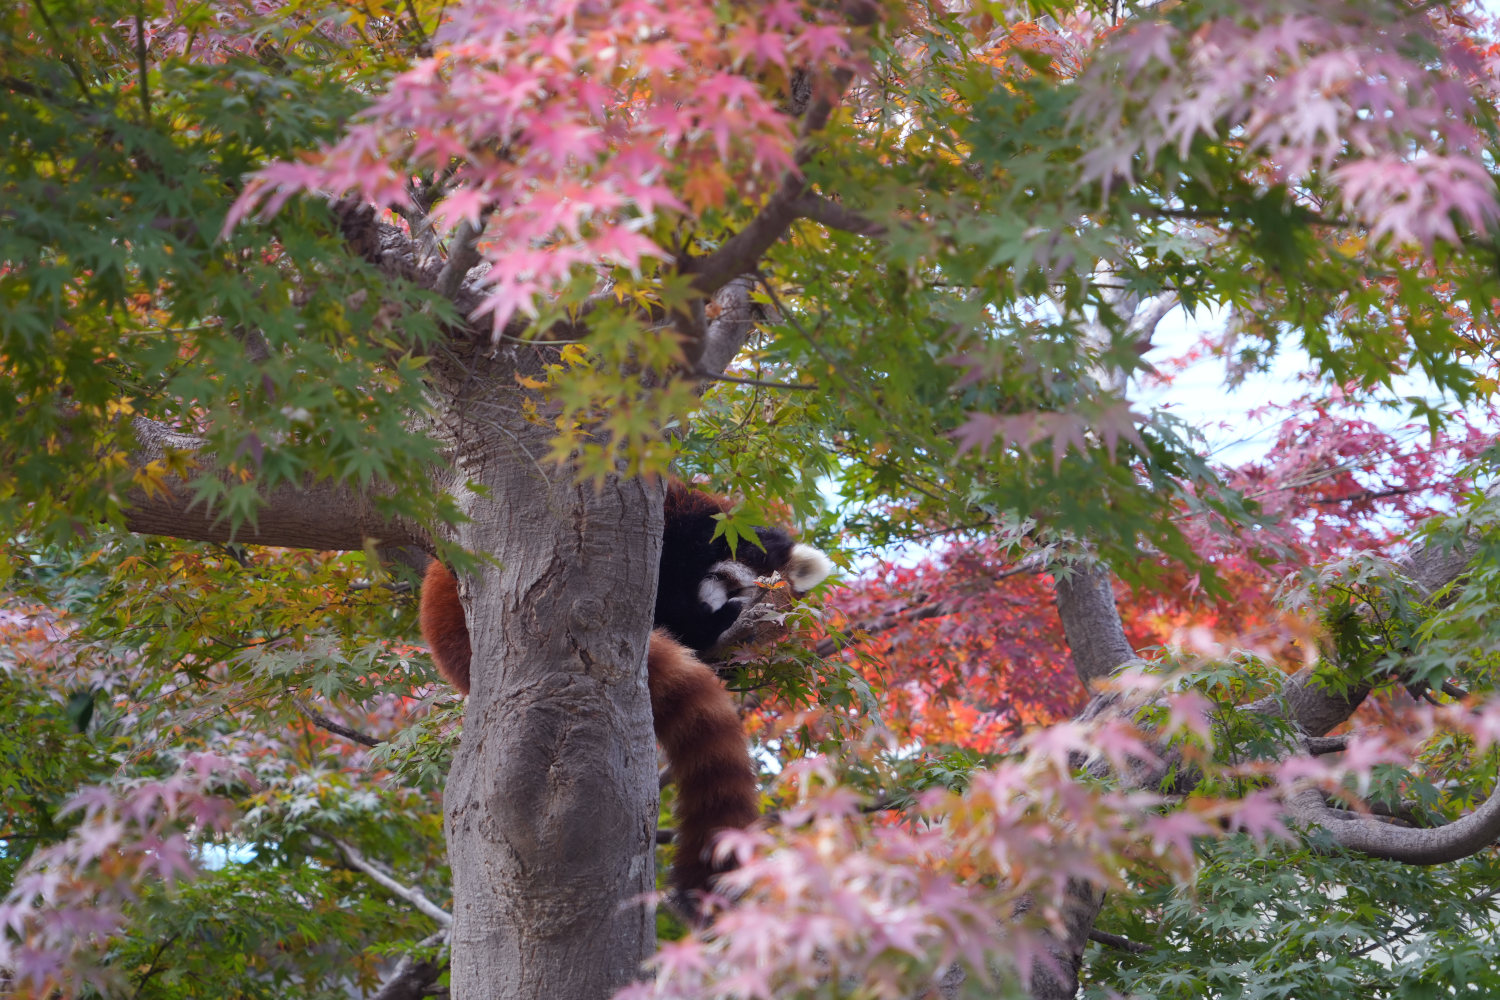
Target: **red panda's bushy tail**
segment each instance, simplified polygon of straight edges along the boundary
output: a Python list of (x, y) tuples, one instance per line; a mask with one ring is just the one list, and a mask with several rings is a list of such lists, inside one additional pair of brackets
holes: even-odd
[[(676, 785), (676, 830), (672, 885), (681, 894), (707, 890), (712, 876), (726, 867), (713, 864), (710, 853), (714, 834), (726, 828), (746, 828), (759, 818), (759, 791), (744, 732), (731, 697), (712, 670), (662, 630), (652, 632), (648, 655), (648, 683), (656, 736), (663, 747)], [(433, 560), (425, 573), (420, 602), (420, 627), (440, 673), (462, 693), (469, 693), (471, 646), (454, 575), (441, 563)], [(695, 903), (689, 896), (683, 903), (692, 911)]]
[(422, 585), (419, 610), (420, 629), (440, 673), (463, 694), (469, 694), (471, 647), (463, 607), (458, 595), (456, 579), (449, 569), (439, 561), (433, 560), (428, 564)]
[(648, 678), (656, 735), (664, 750), (676, 788), (673, 885), (680, 893), (707, 890), (711, 877), (728, 866), (714, 864), (710, 854), (714, 835), (725, 828), (747, 828), (759, 818), (759, 792), (756, 771), (750, 759), (744, 731), (731, 697), (714, 672), (685, 647), (659, 629), (652, 634), (648, 656)]

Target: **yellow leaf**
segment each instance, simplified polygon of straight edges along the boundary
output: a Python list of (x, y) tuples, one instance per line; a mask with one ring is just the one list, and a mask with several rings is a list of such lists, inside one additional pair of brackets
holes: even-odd
[(132, 475), (132, 482), (144, 491), (148, 498), (153, 498), (159, 494), (172, 495), (167, 480), (169, 474), (167, 466), (161, 459), (154, 460), (139, 468)]
[(1356, 235), (1351, 235), (1338, 242), (1335, 247), (1338, 252), (1348, 257), (1355, 257), (1365, 249), (1366, 242), (1364, 238)]

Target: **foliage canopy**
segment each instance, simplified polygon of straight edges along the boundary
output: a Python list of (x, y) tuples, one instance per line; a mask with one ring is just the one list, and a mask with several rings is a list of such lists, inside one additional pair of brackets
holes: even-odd
[[(1496, 606), (1494, 463), (1497, 53), (1488, 21), (1463, 5), (1275, 0), (1079, 5), (666, 2), (34, 2), (0, 11), (0, 588), (0, 983), (19, 996), (416, 995), (445, 974), (450, 887), (440, 809), (462, 710), (415, 643), (412, 593), (423, 548), (466, 567), (487, 560), (453, 543), (461, 505), (433, 472), (464, 464), (444, 436), (441, 370), (456, 358), (540, 358), (502, 399), (494, 436), (546, 430), (538, 472), (597, 483), (677, 469), (743, 497), (723, 529), (742, 545), (752, 524), (789, 520), (842, 555), (847, 586), (785, 612), (784, 634), (724, 667), (745, 704), (780, 822), (730, 839), (744, 854), (739, 902), (699, 935), (659, 914), (665, 945), (639, 995), (911, 995), (958, 964), (974, 989), (1149, 996), (1417, 996), (1500, 987), (1493, 956)], [(1140, 386), (1175, 374), (1152, 350), (1169, 314), (1216, 328), (1195, 350), (1222, 358), (1229, 382), (1297, 357), (1307, 391), (1270, 413), (1276, 441), (1248, 462), (1215, 461), (1192, 414), (1141, 403)], [(1108, 613), (1085, 621), (1079, 605), (1102, 578)], [(300, 496), (324, 517), (293, 527), (286, 503)]]

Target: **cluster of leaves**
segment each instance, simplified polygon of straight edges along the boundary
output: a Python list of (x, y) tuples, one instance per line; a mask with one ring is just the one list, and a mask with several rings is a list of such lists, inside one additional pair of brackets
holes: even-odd
[[(68, 541), (104, 517), (117, 522), (127, 496), (159, 492), (173, 475), (187, 479), (193, 500), (214, 503), (233, 522), (254, 519), (265, 485), (322, 478), (354, 482), (408, 482), (433, 452), (403, 421), (421, 402), (415, 364), (401, 353), (435, 331), (432, 297), (389, 285), (340, 251), (326, 212), (310, 205), (284, 214), (276, 231), (218, 239), (230, 199), (251, 166), (324, 139), (365, 100), (362, 92), (390, 67), (383, 57), (358, 57), (346, 43), (357, 34), (307, 30), (295, 5), (276, 16), (216, 25), (212, 9), (177, 10), (167, 31), (163, 9), (65, 4), (6, 9), (0, 27), (9, 96), (0, 112), (5, 149), (0, 167), (0, 369), (12, 389), (0, 401), (0, 456), (8, 473), (0, 490), (0, 522), (37, 543)], [(211, 476), (171, 449), (153, 466), (129, 463), (138, 417), (202, 437), (223, 468)], [(136, 59), (133, 31), (145, 42), (150, 21), (166, 53), (176, 44), (192, 49), (215, 31), (233, 31), (240, 42), (211, 49), (215, 58)], [(432, 498), (394, 493), (383, 501), (413, 516), (431, 515)], [(12, 541), (6, 568), (25, 558)]]
[[(411, 607), (389, 576), (366, 574), (362, 552), (335, 557), (154, 541), (121, 535), (102, 548), (36, 563), (11, 584), (49, 597), (54, 607), (8, 623), (2, 678), (12, 767), (0, 816), (7, 890), (0, 927), (0, 964), (18, 996), (150, 990), (161, 996), (199, 996), (228, 988), (256, 996), (268, 989), (294, 987), (307, 996), (340, 996), (378, 983), (386, 943), (425, 936), (427, 919), (400, 906), (343, 858), (338, 840), (380, 857), (438, 896), (448, 880), (441, 847), (439, 790), (457, 720), (412, 695), (430, 680), (427, 663), (381, 633), (412, 629)], [(310, 703), (371, 739), (394, 737), (379, 753), (334, 737), (303, 716)], [(192, 593), (221, 595), (223, 609), (187, 598)]]
[[(633, 997), (839, 996), (851, 993), (881, 997), (916, 996), (961, 964), (979, 995), (1011, 995), (1050, 961), (1039, 931), (1059, 928), (1069, 909), (1073, 878), (1134, 893), (1137, 876), (1183, 893), (1197, 870), (1199, 844), (1224, 828), (1243, 832), (1245, 845), (1290, 838), (1272, 793), (1220, 794), (1237, 782), (1318, 781), (1334, 788), (1357, 779), (1390, 752), (1313, 766), (1249, 760), (1233, 765), (1216, 764), (1206, 699), (1190, 688), (1162, 690), (1159, 678), (1120, 678), (1135, 696), (1155, 696), (1156, 709), (1145, 729), (1125, 721), (1045, 727), (1019, 743), (1019, 753), (974, 775), (965, 792), (928, 792), (901, 815), (869, 810), (861, 797), (843, 786), (828, 757), (789, 768), (781, 791), (789, 800), (775, 829), (726, 836), (723, 848), (736, 850), (743, 866), (726, 880), (733, 900), (708, 931), (663, 947), (655, 964), (655, 978), (620, 994)], [(1079, 759), (1107, 760), (1119, 773), (1165, 766), (1152, 747), (1165, 736), (1178, 762), (1217, 779), (1174, 809), (1161, 794), (1115, 787), (1078, 775)], [(1468, 720), (1471, 727), (1487, 732), (1486, 720)]]
[[(1414, 867), (1347, 854), (1323, 834), (1288, 827), (1282, 799), (1294, 789), (1315, 787), (1356, 814), (1373, 807), (1421, 826), (1452, 821), (1484, 799), (1493, 785), (1500, 715), (1490, 694), (1495, 648), (1488, 584), (1496, 504), (1481, 503), (1428, 532), (1428, 545), (1480, 539), (1468, 587), (1430, 604), (1412, 601), (1413, 586), (1392, 564), (1367, 558), (1324, 570), (1320, 606), (1335, 615), (1356, 594), (1383, 614), (1364, 613), (1327, 638), (1332, 656), (1358, 625), (1367, 654), (1328, 660), (1324, 683), (1346, 687), (1394, 676), (1402, 687), (1460, 675), (1478, 699), (1403, 706), (1398, 725), (1344, 737), (1340, 752), (1315, 758), (1292, 753), (1302, 736), (1276, 717), (1237, 709), (1251, 699), (1275, 704), (1286, 675), (1265, 660), (1192, 657), (1112, 682), (1142, 709), (1128, 722), (1065, 723), (1039, 728), (1014, 741), (1011, 755), (965, 774), (959, 791), (933, 791), (907, 801), (872, 800), (850, 790), (848, 773), (864, 771), (906, 789), (914, 779), (904, 761), (917, 741), (860, 749), (854, 744), (789, 769), (786, 806), (775, 829), (730, 839), (745, 865), (732, 879), (735, 900), (710, 931), (662, 948), (653, 982), (627, 990), (628, 996), (834, 996), (861, 989), (873, 996), (915, 996), (963, 965), (978, 996), (1020, 992), (1044, 956), (1038, 929), (1061, 930), (1074, 876), (1111, 891), (1099, 924), (1127, 949), (1104, 944), (1090, 950), (1084, 995), (1288, 995), (1316, 988), (1340, 997), (1439, 995), (1457, 982), (1487, 983), (1495, 974), (1485, 949), (1495, 925), (1493, 848), (1448, 866)], [(1141, 774), (1161, 776), (1158, 792), (1127, 791)]]
[(750, 206), (792, 161), (793, 127), (773, 95), (790, 93), (793, 65), (840, 67), (851, 54), (845, 29), (812, 6), (785, 1), (735, 13), (726, 25), (713, 4), (633, 0), (605, 5), (571, 0), (564, 2), (474, 3), (455, 9), (432, 38), (433, 52), (399, 75), (343, 136), (312, 159), (266, 166), (249, 181), (225, 222), (230, 228), (259, 206), (272, 214), (294, 194), (306, 190), (352, 191), (375, 204), (413, 207), (419, 195), (390, 163), (444, 176), (441, 188), (427, 195), (437, 224), (449, 233), (484, 223), (485, 297), (479, 309), (500, 333), (515, 314), (538, 315), (537, 299), (572, 281), (575, 270), (605, 262), (638, 271), (648, 257), (669, 258), (682, 215), (722, 206), (732, 190)]
[[(873, 995), (910, 995), (956, 958), (981, 982), (994, 968), (1023, 977), (1074, 876), (1115, 889), (1105, 923), (1151, 945), (1146, 955), (1096, 964), (1095, 990), (1305, 992), (1336, 981), (1358, 996), (1466, 968), (1492, 920), (1478, 886), (1494, 858), (1422, 874), (1261, 843), (1280, 830), (1277, 783), (1317, 782), (1343, 795), (1383, 782), (1448, 815), (1492, 772), (1492, 712), (1403, 717), (1458, 792), (1379, 771), (1414, 748), (1355, 743), (1336, 762), (1275, 764), (1276, 734), (1237, 729), (1230, 703), (1281, 676), (1255, 657), (1218, 658), (1152, 722), (1202, 778), (1184, 801), (1080, 781), (1075, 765), (1097, 753), (1123, 775), (1160, 761), (1140, 729), (1104, 726), (1017, 731), (1067, 715), (1080, 699), (1033, 560), (1087, 539), (1137, 588), (1120, 592), (1137, 648), (1198, 630), (1298, 661), (1318, 637), (1282, 623), (1267, 584), (1281, 569), (1402, 542), (1389, 523), (1441, 509), (1453, 459), (1478, 458), (1487, 427), (1409, 399), (1436, 436), (1410, 449), (1359, 414), (1315, 401), (1293, 415), (1266, 461), (1222, 476), (1207, 466), (1175, 418), (1131, 408), (1119, 386), (1142, 365), (1133, 304), (1154, 295), (1229, 312), (1241, 367), (1300, 343), (1312, 374), (1361, 400), (1416, 370), (1461, 402), (1492, 393), (1494, 263), (1489, 155), (1495, 59), (1442, 4), (1257, 2), (1160, 5), (1118, 31), (1094, 17), (1018, 21), (990, 5), (916, 4), (858, 43), (828, 5), (625, 2), (398, 4), (93, 5), (49, 1), (0, 12), (0, 373), (0, 520), (10, 585), (49, 607), (6, 644), (2, 774), (0, 967), (23, 992), (128, 987), (140, 995), (342, 995), (375, 982), (380, 944), (421, 938), (430, 927), (351, 870), (336, 840), (376, 853), (434, 898), (444, 893), (436, 790), (453, 742), (452, 714), (432, 709), (425, 663), (392, 637), (411, 633), (409, 605), (369, 553), (330, 557), (144, 542), (93, 530), (137, 497), (183, 488), (243, 524), (274, 486), (320, 479), (381, 486), (388, 509), (431, 521), (420, 362), (451, 307), (355, 260), (310, 190), (342, 190), (434, 220), (457, 249), (481, 229), (483, 305), (496, 338), (586, 315), (591, 336), (532, 390), (574, 473), (613, 473), (617, 452), (579, 450), (580, 435), (605, 425), (640, 467), (664, 462), (663, 433), (695, 409), (685, 464), (749, 493), (752, 520), (775, 495), (818, 537), (836, 529), (812, 484), (820, 479), (858, 543), (963, 537), (940, 565), (890, 571), (844, 599), (843, 621), (886, 624), (849, 667), (793, 658), (767, 677), (795, 707), (815, 704), (837, 724), (786, 715), (773, 750), (841, 752), (884, 805), (939, 787), (903, 817), (869, 816), (824, 776), (799, 786), (779, 830), (746, 838), (741, 901), (712, 935), (665, 950), (650, 994), (835, 993), (856, 979)], [(695, 308), (679, 259), (719, 249), (794, 164), (811, 192), (859, 219), (863, 234), (801, 220), (761, 263), (758, 288), (768, 320), (732, 374), (699, 404), (685, 382), (657, 377), (682, 360), (663, 320)], [(1364, 614), (1332, 620), (1354, 682), (1394, 667), (1413, 686), (1461, 678), (1477, 696), (1493, 690), (1498, 558), (1487, 540), (1461, 593), (1375, 634)], [(220, 464), (211, 476), (171, 449), (153, 466), (129, 464), (137, 417), (195, 436)], [(806, 72), (815, 98), (858, 69), (842, 108), (799, 148), (791, 105)], [(302, 721), (296, 701), (312, 694), (387, 745), (371, 754)], [(1367, 595), (1376, 578), (1345, 562), (1318, 581), (1320, 599)], [(186, 763), (204, 751), (253, 776), (207, 786)], [(872, 741), (878, 715), (898, 741), (881, 759), (863, 760), (850, 735)], [(977, 755), (932, 752), (946, 741), (1019, 756), (976, 771)], [(41, 627), (85, 653), (63, 662), (35, 644)], [(1490, 538), (1483, 506), (1457, 525)], [(1418, 925), (1442, 942), (1404, 949)], [(1024, 896), (1036, 923), (1009, 921)]]

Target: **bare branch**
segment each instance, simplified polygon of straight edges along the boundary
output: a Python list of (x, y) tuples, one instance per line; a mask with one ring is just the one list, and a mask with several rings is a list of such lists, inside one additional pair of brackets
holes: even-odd
[(1373, 689), (1369, 683), (1355, 685), (1342, 693), (1324, 685), (1319, 678), (1317, 667), (1306, 667), (1284, 682), (1280, 691), (1242, 706), (1241, 711), (1283, 718), (1292, 723), (1302, 732), (1315, 737), (1323, 736), (1349, 718)]
[[(1396, 928), (1385, 937), (1350, 953), (1351, 957), (1358, 957), (1387, 946), (1426, 926), (1426, 921), (1418, 919)], [(1468, 901), (1469, 905), (1477, 908), (1500, 893), (1500, 887), (1495, 887), (1477, 894)]]
[[(417, 960), (410, 952), (402, 957), (378, 991), (372, 996), (370, 1000), (424, 1000), (432, 984), (441, 974), (446, 963), (437, 957)], [(449, 931), (445, 929), (434, 933), (416, 944), (413, 951), (441, 946), (447, 943)]]
[(450, 928), (454, 920), (448, 913), (428, 900), (420, 890), (404, 885), (396, 880), (359, 852), (356, 848), (339, 838), (323, 833), (314, 833), (320, 838), (335, 846), (347, 863), (366, 874), (374, 881), (393, 895), (410, 903), (413, 907), (445, 928)]
[(342, 725), (314, 710), (301, 699), (295, 699), (294, 704), (300, 714), (321, 728), (356, 743), (373, 748), (381, 745), (383, 741), (377, 740), (362, 732)]
[[(863, 633), (872, 637), (898, 627), (956, 613), (960, 609), (956, 603), (942, 601), (925, 601), (925, 595), (918, 595), (917, 602), (883, 614), (871, 621), (843, 630), (847, 633)], [(1041, 561), (1029, 556), (1010, 568), (993, 574), (993, 579), (998, 580), (1025, 573), (1040, 572), (1045, 567)], [(814, 646), (814, 651), (818, 657), (832, 656), (849, 643), (836, 636), (826, 636)]]
[[(688, 260), (683, 267), (684, 273), (695, 275), (694, 287), (704, 294), (713, 294), (734, 278), (754, 269), (765, 252), (784, 236), (791, 223), (800, 215), (798, 203), (806, 188), (806, 180), (801, 167), (812, 159), (818, 148), (811, 138), (825, 128), (833, 110), (853, 80), (852, 70), (840, 69), (831, 74), (822, 86), (813, 85), (811, 98), (803, 116), (798, 146), (794, 153), (794, 164), (756, 217), (743, 229), (727, 240), (719, 249), (704, 257)], [(863, 28), (872, 25), (880, 15), (880, 5), (864, 0), (847, 0), (842, 5), (844, 15), (852, 25)]]
[[(399, 228), (379, 220), (373, 207), (353, 198), (342, 198), (332, 204), (341, 234), (352, 250), (383, 273), (393, 279), (411, 282), (423, 288), (436, 290), (444, 266), (426, 260), (420, 245)], [(466, 267), (451, 292), (442, 293), (453, 303), (460, 316), (468, 316), (476, 311), (482, 300), (479, 294), (462, 286), (462, 275), (468, 273)], [(449, 262), (464, 252), (461, 244), (456, 246)]]
[(698, 374), (722, 372), (738, 354), (762, 317), (760, 309), (750, 296), (755, 280), (748, 276), (740, 276), (730, 281), (713, 296), (713, 306), (716, 313), (704, 331), (696, 364)]
[[(1373, 689), (1371, 682), (1357, 685), (1341, 693), (1319, 683), (1315, 666), (1300, 671), (1287, 681), (1279, 692), (1241, 707), (1243, 711), (1282, 716), (1295, 723), (1303, 733), (1321, 737), (1348, 719)], [(1466, 570), (1473, 553), (1473, 546), (1463, 545), (1452, 548), (1423, 545), (1398, 562), (1400, 569), (1429, 597), (1456, 579)]]
[(717, 374), (707, 371), (697, 371), (692, 373), (694, 377), (705, 380), (753, 386), (781, 390), (811, 391), (819, 388), (818, 383), (787, 383), (744, 377)]
[(1180, 303), (1175, 292), (1164, 292), (1137, 304), (1127, 327), (1135, 340), (1138, 350), (1143, 354), (1150, 350), (1155, 330), (1168, 313)]
[(469, 271), (481, 261), (477, 244), (485, 226), (482, 218), (478, 225), (473, 225), (466, 219), (460, 225), (454, 236), (449, 256), (434, 282), (434, 290), (450, 300), (458, 294)]
[[(267, 492), (253, 522), (234, 526), (222, 512), (194, 499), (189, 484), (176, 479), (169, 481), (167, 489), (150, 493), (138, 487), (127, 493), (126, 526), (134, 532), (203, 541), (271, 545), (297, 548), (358, 550), (372, 538), (384, 545), (412, 545), (424, 548), (431, 544), (426, 532), (415, 523), (389, 517), (376, 509), (374, 497), (340, 484), (310, 481), (300, 485), (282, 484)], [(137, 416), (132, 422), (139, 448), (130, 460), (138, 468), (166, 457), (169, 452), (194, 452), (200, 471), (219, 474), (214, 456), (201, 453), (202, 439), (172, 431), (156, 422)]]
[(1102, 931), (1096, 928), (1089, 932), (1088, 940), (1138, 955), (1148, 953), (1152, 950), (1150, 946), (1129, 939), (1122, 936)]
[(807, 218), (828, 228), (874, 238), (882, 237), (888, 232), (888, 228), (865, 217), (841, 204), (811, 192), (803, 192), (793, 203), (798, 216)]
[(1347, 748), (1349, 737), (1347, 734), (1338, 736), (1319, 736), (1307, 737), (1302, 740), (1303, 746), (1310, 755), (1318, 756), (1341, 752)]
[[(873, 636), (909, 623), (914, 623), (954, 613), (956, 606), (947, 602), (937, 601), (908, 606), (882, 615), (874, 621), (857, 625), (846, 631), (866, 633)], [(820, 640), (813, 649), (820, 658), (834, 655), (844, 644), (837, 637), (829, 636)]]
[(1475, 811), (1449, 824), (1429, 829), (1401, 827), (1328, 806), (1320, 789), (1308, 788), (1288, 796), (1287, 805), (1293, 817), (1326, 830), (1340, 846), (1378, 858), (1416, 865), (1440, 864), (1465, 858), (1493, 844), (1500, 836), (1500, 795), (1493, 794)]
[[(782, 238), (793, 221), (799, 217), (797, 204), (806, 187), (806, 179), (800, 170), (794, 169), (787, 174), (759, 212), (744, 228), (724, 242), (719, 249), (706, 256), (687, 260), (682, 267), (683, 272), (694, 276), (694, 288), (702, 294), (711, 295), (736, 277), (754, 270), (765, 252)], [(805, 162), (808, 156), (799, 152), (798, 163)]]

